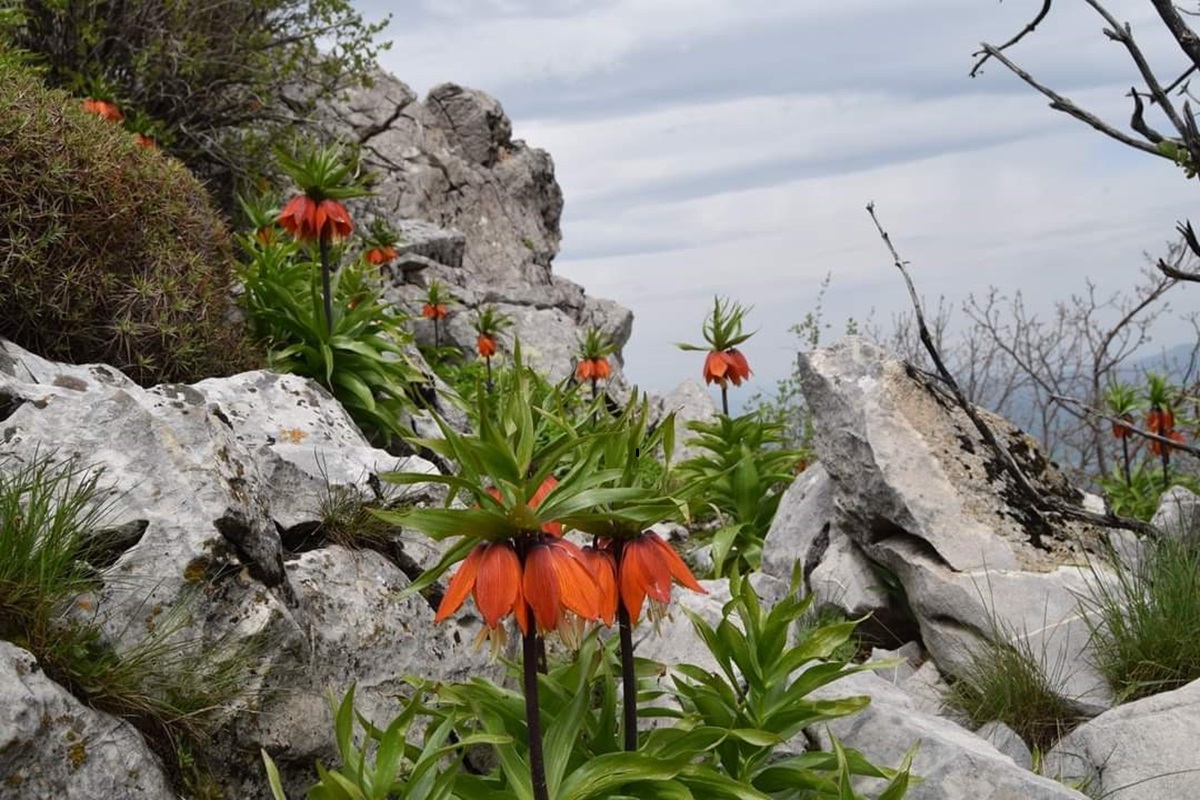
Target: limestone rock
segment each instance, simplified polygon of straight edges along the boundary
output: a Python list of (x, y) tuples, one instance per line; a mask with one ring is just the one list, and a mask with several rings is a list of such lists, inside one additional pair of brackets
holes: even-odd
[(834, 507), (836, 489), (823, 464), (819, 462), (806, 469), (785, 491), (764, 542), (763, 551), (763, 568), (766, 573), (787, 579), (797, 562), (803, 565), (806, 589), (815, 596), (815, 608), (834, 608), (853, 618), (884, 610), (891, 604), (860, 547), (841, 529)]
[[(867, 708), (853, 716), (829, 721), (809, 731), (825, 749), (831, 746), (830, 733), (845, 746), (859, 749), (873, 764), (897, 767), (911, 747), (918, 746), (912, 766), (912, 774), (921, 777), (922, 781), (911, 783), (905, 798), (910, 800), (1084, 800), (1085, 796), (1061, 784), (1023, 769), (989, 743), (949, 721), (919, 711), (913, 699), (901, 689), (870, 673), (856, 673), (816, 690), (809, 697), (831, 699), (855, 695), (867, 695), (872, 699)], [(876, 780), (862, 779), (864, 788), (879, 784)]]
[[(593, 324), (612, 337), (619, 350), (629, 338), (632, 313), (612, 302), (586, 298), (581, 287), (551, 274), (551, 263), (560, 246), (563, 199), (549, 154), (512, 137), (512, 124), (498, 101), (484, 93), (452, 84), (436, 85), (422, 102), (395, 76), (379, 73), (373, 85), (325, 108), (323, 123), (335, 137), (362, 143), (364, 165), (376, 174), (375, 196), (354, 205), (361, 225), (378, 216), (391, 224), (403, 238), (396, 248), (402, 257), (381, 271), (387, 299), (418, 312), (421, 295), (432, 280), (438, 280), (459, 298), (447, 321), (445, 343), (473, 353), (475, 334), (470, 324), (476, 311), (489, 303), (516, 321), (511, 334), (519, 337), (532, 365), (547, 370), (556, 381), (570, 374), (577, 339)], [(416, 328), (423, 343), (432, 342), (432, 326), (422, 320)]]
[(358, 703), (378, 721), (386, 721), (404, 669), (435, 679), (487, 673), (488, 667), (471, 646), (474, 632), (455, 623), (434, 627), (431, 606), (418, 595), (396, 602), (410, 575), (438, 556), (424, 538), (396, 531), (383, 553), (345, 550), (320, 536), (323, 500), (333, 489), (377, 498), (428, 500), (430, 486), (399, 487), (381, 482), (379, 474), (393, 470), (433, 473), (435, 467), (418, 457), (399, 458), (369, 445), (338, 403), (315, 383), (293, 376), (254, 372), (187, 385), (167, 385), (144, 389), (99, 367), (71, 367), (49, 363), (0, 341), (0, 397), (8, 398), (6, 417), (0, 423), (0, 456), (27, 462), (51, 446), (59, 456), (102, 468), (115, 526), (137, 521), (142, 531), (114, 560), (94, 601), (97, 617), (119, 651), (170, 614), (184, 621), (179, 635), (213, 651), (256, 642), (269, 642), (220, 736), (222, 781), (237, 796), (265, 796), (258, 748), (277, 750), (289, 781), (310, 774), (312, 756), (331, 756), (325, 689), (341, 692), (350, 680), (359, 680)]
[[(940, 389), (863, 339), (847, 338), (830, 348), (800, 355), (800, 370), (805, 399), (815, 418), (815, 450), (832, 483), (834, 512), (829, 522), (846, 533), (869, 559), (895, 576), (921, 629), (922, 639), (941, 669), (953, 674), (969, 663), (969, 653), (982, 642), (1012, 635), (1026, 638), (1042, 664), (1062, 667), (1063, 694), (1094, 714), (1112, 701), (1101, 677), (1087, 664), (1088, 629), (1078, 610), (1078, 598), (1094, 575), (1087, 563), (1089, 549), (1098, 553), (1105, 533), (1078, 523), (1052, 519), (1043, 524), (1016, 491), (967, 417)], [(1081, 504), (1083, 494), (1071, 488), (1028, 436), (1001, 419), (985, 413), (998, 438), (1041, 490), (1066, 502)]]
[(0, 796), (9, 800), (41, 800), (52, 797), (61, 800), (170, 800), (175, 796), (158, 760), (135, 729), (126, 722), (87, 707), (46, 676), (30, 653), (0, 640)]
[(1194, 681), (1184, 687), (1116, 707), (1081, 725), (1057, 743), (1046, 757), (1045, 772), (1063, 779), (1085, 781), (1094, 795), (1115, 800), (1138, 800), (1154, 798), (1188, 798), (1200, 796), (1200, 752), (1195, 745), (1200, 739), (1200, 681)]

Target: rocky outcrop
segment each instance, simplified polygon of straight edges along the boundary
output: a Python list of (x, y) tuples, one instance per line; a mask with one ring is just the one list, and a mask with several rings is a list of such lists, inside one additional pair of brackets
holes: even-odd
[[(50, 455), (100, 469), (112, 524), (137, 530), (112, 557), (102, 587), (89, 601), (113, 648), (123, 651), (165, 619), (179, 620), (178, 638), (193, 643), (192, 651), (231, 652), (243, 647), (258, 655), (217, 734), (219, 777), (232, 797), (267, 797), (258, 751), (272, 752), (294, 791), (310, 782), (313, 760), (334, 758), (326, 692), (341, 693), (356, 680), (358, 709), (373, 720), (391, 719), (406, 671), (434, 679), (457, 679), (490, 672), (484, 658), (470, 646), (475, 632), (469, 620), (434, 626), (431, 605), (420, 595), (399, 596), (414, 575), (440, 556), (425, 538), (394, 529), (370, 549), (347, 549), (355, 530), (337, 532), (327, 498), (415, 503), (434, 498), (430, 486), (398, 488), (379, 479), (389, 470), (433, 472), (434, 466), (416, 457), (399, 458), (369, 445), (337, 402), (315, 382), (266, 372), (144, 389), (108, 367), (57, 365), (0, 341), (0, 456), (14, 464)], [(21, 749), (12, 768), (31, 769), (19, 759), (43, 757)], [(97, 790), (90, 797), (133, 796)], [(0, 743), (10, 733), (0, 716)], [(51, 796), (35, 790), (17, 798)]]
[[(447, 286), (459, 301), (452, 307), (444, 342), (470, 351), (476, 338), (471, 323), (476, 309), (491, 303), (511, 317), (528, 361), (558, 379), (570, 373), (577, 340), (588, 326), (597, 325), (621, 348), (630, 336), (632, 313), (610, 301), (587, 297), (581, 286), (552, 274), (551, 263), (560, 246), (563, 199), (549, 154), (512, 137), (512, 124), (497, 101), (485, 93), (452, 84), (438, 85), (421, 102), (409, 87), (391, 75), (379, 73), (371, 86), (326, 109), (325, 124), (333, 135), (362, 145), (364, 164), (376, 174), (375, 196), (363, 203), (361, 220), (380, 215), (401, 233), (400, 260), (384, 270), (388, 298), (415, 312), (428, 282), (437, 279)], [(423, 321), (416, 324), (419, 339), (430, 344), (433, 340), (432, 327)]]
[[(1093, 715), (1111, 703), (1109, 690), (1088, 659), (1089, 631), (1077, 602), (1091, 581), (1105, 579), (1105, 571), (1087, 551), (1100, 552), (1106, 532), (1073, 521), (1053, 520), (1053, 527), (1041, 526), (964, 413), (935, 385), (863, 339), (849, 338), (830, 348), (803, 355), (799, 361), (807, 405), (814, 415), (815, 447), (820, 462), (785, 497), (767, 539), (763, 563), (778, 574), (802, 559), (810, 588), (824, 601), (857, 616), (869, 610), (884, 620), (909, 616), (940, 669), (961, 675), (982, 642), (1016, 638), (1025, 640), (1068, 698)], [(1000, 418), (989, 418), (997, 435), (1042, 491), (1078, 505), (1084, 496), (1070, 488), (1028, 436)]]

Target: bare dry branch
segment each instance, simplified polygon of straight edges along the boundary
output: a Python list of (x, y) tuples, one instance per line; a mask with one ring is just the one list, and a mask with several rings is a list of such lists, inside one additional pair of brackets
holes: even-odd
[[(1043, 0), (1043, 4), (1039, 12), (1019, 33), (1003, 44), (994, 48), (995, 52), (1000, 52), (1016, 44), (1027, 35), (1033, 32), (1036, 28), (1046, 17), (1051, 9), (1052, 0)], [(991, 55), (988, 51), (988, 45), (984, 45), (984, 50), (974, 54), (978, 59), (970, 72), (970, 77), (976, 77), (979, 72)]]
[(920, 337), (941, 379), (953, 395), (957, 404), (967, 415), (978, 432), (1013, 481), (1017, 490), (1028, 501), (1035, 526), (1029, 532), (1033, 546), (1042, 547), (1042, 536), (1050, 534), (1055, 530), (1044, 514), (1049, 512), (1064, 517), (1106, 527), (1127, 528), (1150, 536), (1158, 533), (1153, 527), (1139, 520), (1125, 518), (1110, 514), (1096, 514), (1043, 495), (1030, 481), (1008, 450), (996, 438), (994, 433), (965, 396), (954, 377), (947, 368), (926, 324), (919, 297), (904, 260), (899, 255), (888, 234), (877, 218), (873, 201), (869, 202), (865, 208), (893, 258), (894, 265), (901, 273), (909, 293)]
[(1078, 106), (1072, 101), (1039, 82), (1022, 68), (1002, 54), (998, 48), (985, 43), (983, 47), (985, 52), (1000, 62), (1027, 84), (1051, 100), (1050, 107), (1067, 114), (1087, 124), (1102, 133), (1129, 146), (1163, 158), (1154, 145), (1134, 138), (1110, 125), (1094, 115)]

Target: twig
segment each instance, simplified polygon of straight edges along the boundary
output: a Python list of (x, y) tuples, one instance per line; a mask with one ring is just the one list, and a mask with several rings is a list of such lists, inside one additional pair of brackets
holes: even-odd
[(983, 44), (984, 51), (1000, 62), (1027, 84), (1051, 100), (1050, 107), (1063, 112), (1087, 124), (1100, 132), (1129, 146), (1157, 156), (1164, 157), (1154, 145), (1132, 137), (1108, 124), (1099, 118), (1076, 105), (1072, 101), (1040, 83), (1027, 72), (1005, 56), (995, 46)]
[(1174, 5), (1174, 0), (1150, 0), (1153, 6), (1181, 49), (1190, 59), (1194, 67), (1200, 68), (1200, 40), (1183, 19)]
[(1042, 547), (1042, 535), (1052, 533), (1054, 529), (1043, 514), (1048, 511), (1073, 519), (1107, 527), (1127, 528), (1151, 535), (1158, 533), (1153, 527), (1139, 520), (1123, 518), (1112, 514), (1100, 515), (1046, 497), (1034, 487), (1006, 447), (1000, 444), (995, 435), (963, 393), (956, 380), (946, 367), (926, 325), (919, 297), (907, 268), (875, 213), (874, 202), (868, 202), (866, 209), (893, 258), (893, 262), (904, 278), (913, 307), (920, 338), (936, 368), (941, 379), (953, 394), (958, 405), (967, 415), (985, 442), (996, 455), (1005, 471), (1013, 480), (1018, 490), (1030, 503), (1032, 513), (1040, 530), (1031, 530), (1031, 543), (1036, 547)]
[[(1030, 22), (1017, 34), (1008, 41), (998, 47), (990, 48), (998, 53), (1016, 44), (1027, 35), (1033, 32), (1036, 28), (1045, 18), (1051, 9), (1052, 0), (1043, 0), (1043, 5), (1036, 17)], [(969, 74), (972, 78), (976, 77), (983, 66), (992, 55), (989, 51), (990, 45), (984, 45), (984, 50), (973, 54), (980, 57), (980, 52), (984, 53), (973, 67)]]

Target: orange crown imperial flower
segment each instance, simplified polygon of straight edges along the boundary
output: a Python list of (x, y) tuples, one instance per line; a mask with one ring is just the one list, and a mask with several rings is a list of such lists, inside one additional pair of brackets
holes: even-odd
[(703, 371), (703, 376), (706, 382), (710, 384), (716, 382), (723, 387), (731, 380), (735, 386), (740, 386), (743, 381), (748, 379), (752, 372), (744, 355), (736, 347), (726, 351), (711, 351), (706, 358)]
[(701, 594), (708, 594), (672, 547), (653, 531), (646, 531), (639, 536), (624, 542), (618, 569), (618, 582), (621, 601), (628, 612), (632, 623), (637, 624), (645, 598), (650, 597), (650, 611), (652, 618), (661, 618), (670, 599), (672, 581)]
[(294, 237), (302, 241), (337, 241), (348, 237), (353, 231), (353, 224), (346, 209), (339, 201), (329, 198), (316, 200), (304, 193), (294, 197), (286, 204), (278, 219), (279, 224)]
[(430, 303), (425, 303), (421, 310), (422, 317), (429, 319), (445, 319), (447, 316), (447, 306), (443, 303), (434, 304)]
[(111, 102), (92, 98), (88, 98), (83, 101), (82, 107), (85, 112), (95, 114), (108, 121), (118, 123), (124, 121), (124, 116), (117, 105)]
[(375, 266), (381, 266), (386, 264), (397, 258), (397, 252), (394, 247), (387, 246), (381, 247), (373, 247), (366, 251), (365, 256), (366, 260), (371, 264)]
[(578, 381), (582, 382), (592, 380), (603, 380), (609, 378), (611, 374), (611, 367), (607, 358), (600, 357), (598, 358), (587, 358), (580, 360), (576, 368), (575, 376)]
[(477, 338), (477, 349), (480, 357), (487, 358), (495, 355), (497, 348), (496, 340), (492, 337), (487, 335), (479, 335)]

